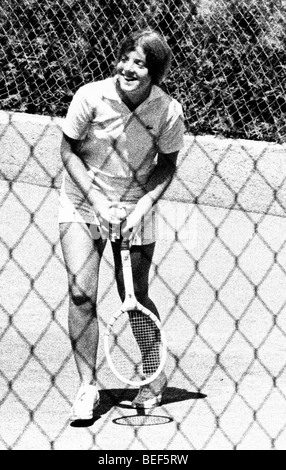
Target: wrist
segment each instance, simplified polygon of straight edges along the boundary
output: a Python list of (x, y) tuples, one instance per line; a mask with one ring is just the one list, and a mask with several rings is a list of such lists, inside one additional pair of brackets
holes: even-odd
[(152, 209), (153, 205), (153, 201), (151, 197), (147, 194), (146, 194), (138, 201), (136, 205), (136, 209), (142, 214), (143, 217), (145, 215)]

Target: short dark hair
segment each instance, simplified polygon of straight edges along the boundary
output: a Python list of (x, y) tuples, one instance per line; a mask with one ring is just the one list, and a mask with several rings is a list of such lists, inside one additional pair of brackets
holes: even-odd
[(124, 54), (127, 54), (133, 51), (139, 46), (142, 48), (146, 56), (146, 64), (150, 75), (152, 79), (152, 83), (159, 86), (166, 77), (170, 68), (172, 55), (171, 50), (163, 36), (153, 30), (148, 29), (146, 30), (141, 30), (131, 34), (123, 41), (119, 49), (118, 58), (118, 62)]

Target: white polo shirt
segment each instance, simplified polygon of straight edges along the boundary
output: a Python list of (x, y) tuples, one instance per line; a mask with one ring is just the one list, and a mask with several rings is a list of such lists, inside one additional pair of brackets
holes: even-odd
[[(157, 86), (153, 86), (149, 97), (133, 112), (125, 105), (117, 92), (116, 85), (117, 76), (85, 85), (76, 92), (70, 105), (63, 127), (63, 132), (72, 139), (80, 140), (78, 154), (87, 166), (88, 172), (93, 181), (94, 187), (105, 193), (108, 199), (114, 201), (123, 200), (136, 202), (144, 193), (142, 189), (155, 164), (157, 153), (172, 153), (180, 150), (183, 146), (184, 128), (184, 120), (182, 106)], [(68, 193), (68, 187), (72, 182), (66, 173), (66, 188)]]

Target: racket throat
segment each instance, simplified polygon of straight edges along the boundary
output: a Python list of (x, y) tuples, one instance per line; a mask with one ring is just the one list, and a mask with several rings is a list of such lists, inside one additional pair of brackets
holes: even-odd
[(126, 294), (124, 302), (122, 306), (122, 310), (125, 311), (131, 311), (136, 309), (138, 304), (134, 294), (134, 292), (126, 292)]
[(122, 264), (124, 283), (125, 291), (125, 299), (124, 304), (128, 302), (128, 305), (133, 303), (133, 308), (136, 303), (137, 303), (134, 290), (133, 276), (132, 269), (131, 261), (130, 252), (129, 250), (122, 250), (121, 252)]

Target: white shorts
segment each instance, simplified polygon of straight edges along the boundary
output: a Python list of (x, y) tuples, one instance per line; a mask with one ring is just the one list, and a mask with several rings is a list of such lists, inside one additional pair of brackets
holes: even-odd
[[(60, 192), (59, 201), (59, 206), (58, 219), (59, 223), (67, 223), (76, 222), (90, 225), (90, 230), (94, 238), (97, 239), (101, 237), (100, 230), (100, 223), (91, 205), (86, 201), (77, 202), (76, 197), (74, 201), (66, 194), (64, 184), (63, 184)], [(132, 241), (132, 245), (146, 245), (156, 241), (156, 230), (155, 225), (156, 221), (155, 216), (155, 207), (142, 220), (140, 225)], [(109, 238), (112, 242), (120, 238), (120, 226), (111, 226), (109, 233)], [(131, 203), (120, 203), (125, 209), (128, 216), (135, 207), (136, 203)]]

